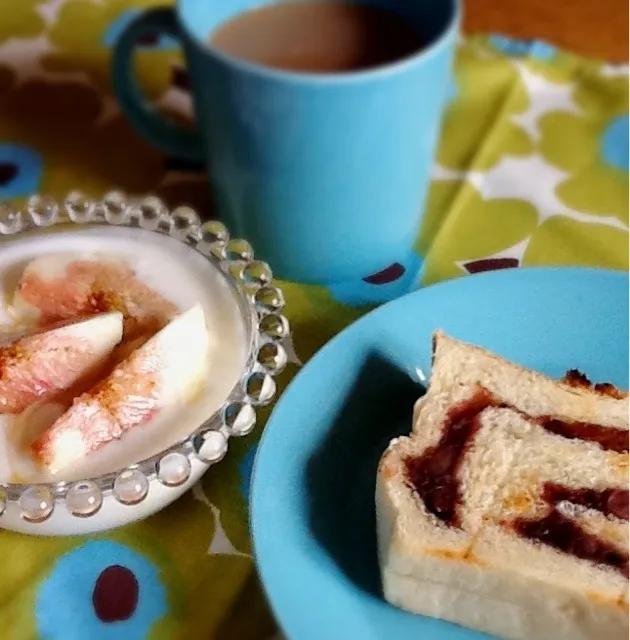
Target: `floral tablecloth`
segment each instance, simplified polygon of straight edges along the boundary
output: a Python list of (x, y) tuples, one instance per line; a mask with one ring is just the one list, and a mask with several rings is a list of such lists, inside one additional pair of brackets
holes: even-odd
[[(367, 309), (366, 304), (385, 301), (415, 287), (491, 269), (548, 264), (581, 264), (628, 270), (628, 67), (585, 60), (540, 42), (522, 43), (499, 37), (473, 37), (460, 42), (423, 229), (414, 251), (385, 278), (347, 282), (326, 288), (283, 283), (299, 355), (304, 361), (325, 341)], [(235, 441), (226, 459), (207, 473), (202, 482), (178, 502), (150, 519), (114, 532), (88, 538), (35, 538), (0, 531), (0, 626), (3, 638), (66, 640), (201, 638), (269, 639), (276, 633), (256, 578), (247, 526), (247, 503), (250, 473), (258, 435)], [(0, 10), (0, 198), (19, 201), (38, 191), (61, 197), (74, 188), (96, 196), (114, 187), (135, 194), (155, 192), (171, 204), (188, 203), (210, 217), (211, 206), (202, 169), (160, 155), (139, 138), (124, 121), (110, 92), (108, 66), (111, 47), (124, 24), (141, 8), (156, 2), (144, 0), (3, 0)], [(190, 109), (182, 60), (169, 41), (144, 42), (136, 64), (145, 91), (163, 111), (185, 118)], [(106, 569), (123, 566), (108, 588), (94, 588)], [(135, 578), (139, 586), (137, 599), (124, 596)], [(427, 256), (422, 266), (417, 253)], [(294, 371), (284, 374), (283, 385)]]

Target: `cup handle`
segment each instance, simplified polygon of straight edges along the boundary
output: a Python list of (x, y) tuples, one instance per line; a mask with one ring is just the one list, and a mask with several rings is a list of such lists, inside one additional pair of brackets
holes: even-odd
[(201, 140), (198, 132), (189, 130), (172, 122), (155, 110), (144, 97), (136, 81), (133, 66), (133, 54), (140, 37), (147, 34), (166, 34), (179, 41), (181, 37), (174, 10), (165, 6), (145, 11), (127, 25), (117, 41), (114, 48), (111, 65), (114, 92), (124, 113), (134, 128), (151, 143), (167, 154), (189, 160), (199, 161), (204, 159), (204, 155)]

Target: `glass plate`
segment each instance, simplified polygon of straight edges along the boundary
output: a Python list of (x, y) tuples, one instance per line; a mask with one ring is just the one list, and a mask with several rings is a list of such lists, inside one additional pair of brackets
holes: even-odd
[(151, 196), (140, 199), (129, 199), (120, 192), (109, 193), (101, 200), (91, 200), (74, 191), (60, 204), (50, 197), (37, 195), (31, 198), (23, 210), (0, 202), (0, 248), (15, 239), (63, 229), (67, 231), (99, 227), (125, 227), (140, 235), (148, 232), (162, 234), (202, 255), (225, 282), (236, 300), (246, 333), (246, 361), (239, 380), (220, 407), (183, 439), (154, 455), (113, 472), (68, 482), (64, 481), (33, 484), (8, 483), (0, 485), (0, 527), (10, 530), (41, 535), (60, 535), (93, 533), (124, 525), (152, 514), (174, 501), (196, 482), (207, 469), (226, 455), (230, 437), (248, 435), (256, 426), (256, 408), (272, 401), (276, 391), (274, 378), (290, 360), (295, 361), (288, 320), (283, 314), (284, 298), (281, 290), (273, 284), (271, 270), (266, 263), (255, 260), (250, 244), (245, 240), (231, 239), (224, 225), (217, 221), (202, 222), (194, 209), (183, 206), (170, 211), (158, 198)]

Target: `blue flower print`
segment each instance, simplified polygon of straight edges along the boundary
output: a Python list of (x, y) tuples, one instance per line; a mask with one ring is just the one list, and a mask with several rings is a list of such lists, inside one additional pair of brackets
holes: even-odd
[(41, 156), (32, 149), (26, 146), (0, 142), (0, 199), (11, 199), (29, 196), (38, 191), (43, 171), (43, 162)]
[(455, 76), (452, 73), (449, 78), (447, 86), (446, 103), (447, 105), (454, 101), (458, 97), (459, 91)]
[(557, 53), (557, 49), (552, 45), (546, 42), (539, 40), (520, 40), (511, 38), (501, 35), (492, 35), (490, 39), (491, 44), (499, 51), (509, 56), (518, 57), (528, 57), (542, 61), (547, 61), (552, 59)]
[(601, 140), (601, 153), (605, 162), (610, 165), (620, 169), (627, 173), (629, 169), (629, 152), (628, 148), (629, 126), (629, 116), (626, 114), (616, 118), (611, 121), (604, 131)]
[(44, 640), (145, 640), (153, 627), (168, 611), (166, 590), (159, 578), (159, 570), (145, 557), (121, 544), (103, 540), (89, 542), (71, 551), (57, 560), (50, 574), (42, 583), (36, 596), (35, 615), (38, 632)]
[(419, 256), (415, 252), (411, 252), (404, 261), (395, 263), (375, 274), (367, 276), (360, 280), (354, 280), (337, 283), (329, 286), (329, 291), (333, 298), (340, 303), (352, 306), (359, 306), (384, 303), (401, 296), (416, 288), (419, 281), (422, 262)]
[(248, 502), (251, 488), (251, 479), (255, 457), (258, 445), (254, 444), (248, 450), (244, 456), (239, 466), (240, 483), (239, 488), (245, 501)]

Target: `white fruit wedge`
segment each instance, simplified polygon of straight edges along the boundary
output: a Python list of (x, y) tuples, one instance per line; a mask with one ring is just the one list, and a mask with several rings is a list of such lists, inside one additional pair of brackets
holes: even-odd
[(26, 265), (13, 297), (12, 312), (18, 316), (34, 318), (45, 324), (103, 312), (118, 311), (123, 313), (125, 338), (134, 338), (140, 335), (153, 335), (177, 315), (178, 311), (176, 306), (139, 280), (130, 266), (123, 260), (105, 256), (64, 254), (49, 254), (35, 259)]
[(32, 445), (33, 456), (53, 473), (100, 449), (108, 443), (120, 438), (129, 430), (147, 423), (164, 411), (184, 405), (198, 392), (207, 369), (209, 339), (202, 307), (197, 306), (179, 316), (114, 368), (107, 377), (86, 393), (76, 399), (70, 409), (41, 434)]
[(98, 315), (82, 321), (27, 335), (8, 345), (0, 347), (0, 414), (19, 414), (32, 405), (50, 398), (94, 374), (102, 367), (114, 348), (122, 340), (123, 326), (123, 317), (121, 313), (116, 312)]

